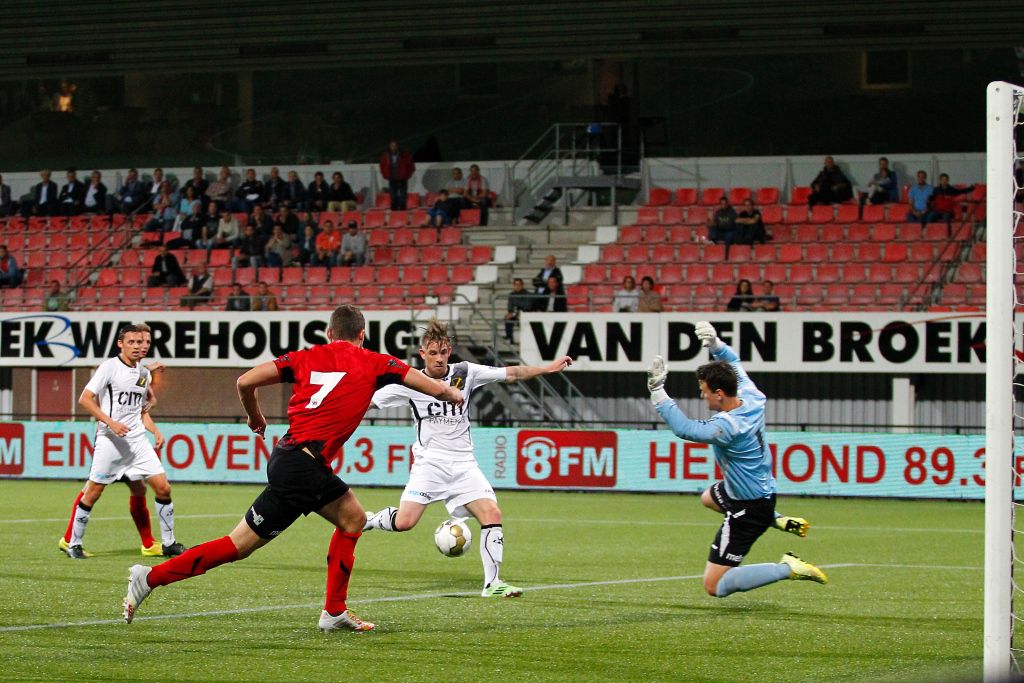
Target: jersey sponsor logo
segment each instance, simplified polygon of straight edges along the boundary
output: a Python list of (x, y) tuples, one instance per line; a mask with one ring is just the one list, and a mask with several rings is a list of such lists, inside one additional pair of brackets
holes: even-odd
[(118, 391), (114, 400), (116, 405), (131, 408), (142, 406), (144, 394), (136, 391)]
[(22, 474), (25, 468), (24, 455), (25, 450), (24, 443), (24, 428), (22, 424), (13, 423), (11, 424), (0, 424), (0, 475), (18, 476)]
[(146, 387), (147, 383), (147, 379), (143, 376), (140, 376), (136, 384), (137, 386), (142, 387)]
[(729, 561), (742, 562), (744, 555), (739, 555), (728, 553), (723, 557)]
[(608, 488), (616, 486), (617, 477), (617, 434), (612, 431), (522, 431), (518, 433), (517, 448), (517, 483), (526, 486), (551, 487), (585, 487)]

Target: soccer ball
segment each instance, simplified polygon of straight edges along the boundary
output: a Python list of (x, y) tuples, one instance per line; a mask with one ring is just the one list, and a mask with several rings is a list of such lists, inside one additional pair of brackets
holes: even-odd
[(457, 557), (462, 555), (470, 548), (472, 541), (472, 534), (468, 525), (459, 520), (449, 519), (442, 523), (435, 531), (434, 538), (436, 546), (441, 553), (448, 557)]

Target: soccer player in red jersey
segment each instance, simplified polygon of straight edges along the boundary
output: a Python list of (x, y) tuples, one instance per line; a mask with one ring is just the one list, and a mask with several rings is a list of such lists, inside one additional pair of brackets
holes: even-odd
[(432, 379), (393, 357), (363, 349), (365, 322), (362, 313), (352, 305), (342, 305), (333, 312), (327, 333), (329, 343), (289, 353), (253, 368), (238, 378), (237, 388), (251, 431), (263, 437), (267, 424), (259, 405), (256, 388), (290, 381), (294, 385), (288, 409), (289, 430), (272, 451), (267, 468), (268, 485), (229, 535), (196, 546), (156, 566), (133, 565), (130, 570), (128, 589), (123, 605), (123, 618), (130, 624), (141, 602), (157, 587), (200, 575), (217, 566), (245, 558), (283, 532), (300, 516), (315, 512), (336, 526), (328, 551), (326, 602), (318, 623), (321, 630), (371, 631), (375, 625), (355, 617), (346, 607), (347, 589), (354, 562), (354, 548), (366, 521), (365, 511), (347, 484), (333, 473), (330, 463), (360, 423), (376, 390), (396, 382), (456, 405), (464, 403), (460, 390)]

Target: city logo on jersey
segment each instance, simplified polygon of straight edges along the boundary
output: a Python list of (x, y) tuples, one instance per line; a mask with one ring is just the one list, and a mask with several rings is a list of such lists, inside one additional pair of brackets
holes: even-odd
[(140, 376), (136, 384), (140, 387), (145, 387), (147, 383), (146, 377)]
[(524, 431), (518, 432), (517, 453), (517, 483), (524, 486), (610, 488), (617, 484), (617, 434), (613, 431)]
[(25, 468), (24, 457), (25, 447), (24, 426), (19, 423), (0, 424), (0, 475), (17, 476), (22, 474)]

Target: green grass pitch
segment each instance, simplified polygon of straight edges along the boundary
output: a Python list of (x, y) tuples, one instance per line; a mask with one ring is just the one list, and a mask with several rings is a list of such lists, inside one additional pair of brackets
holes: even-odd
[[(770, 530), (755, 546), (747, 562), (777, 561), (787, 549), (829, 569), (831, 585), (787, 581), (722, 600), (704, 596), (699, 578), (719, 519), (692, 496), (498, 492), (507, 530), (503, 578), (527, 589), (521, 599), (486, 600), (479, 597), (481, 568), (476, 544), (464, 558), (443, 558), (433, 546), (432, 531), (445, 516), (443, 506), (432, 506), (418, 528), (403, 535), (368, 532), (359, 542), (349, 604), (357, 614), (378, 624), (376, 634), (320, 633), (315, 626), (322, 604), (329, 525), (316, 515), (298, 521), (285, 534), (247, 560), (153, 592), (130, 627), (119, 620), (129, 564), (143, 561), (127, 508), (127, 488), (113, 485), (95, 509), (85, 541), (94, 558), (73, 562), (56, 550), (79, 482), (0, 482), (0, 680), (38, 680), (481, 681), (528, 681), (965, 680), (980, 677), (982, 650), (983, 507), (975, 503), (868, 500), (781, 499), (780, 512), (805, 516), (813, 523), (807, 540)], [(260, 487), (177, 484), (173, 487), (179, 540), (192, 545), (228, 533)], [(364, 489), (356, 493), (369, 510), (398, 502), (398, 490)]]

